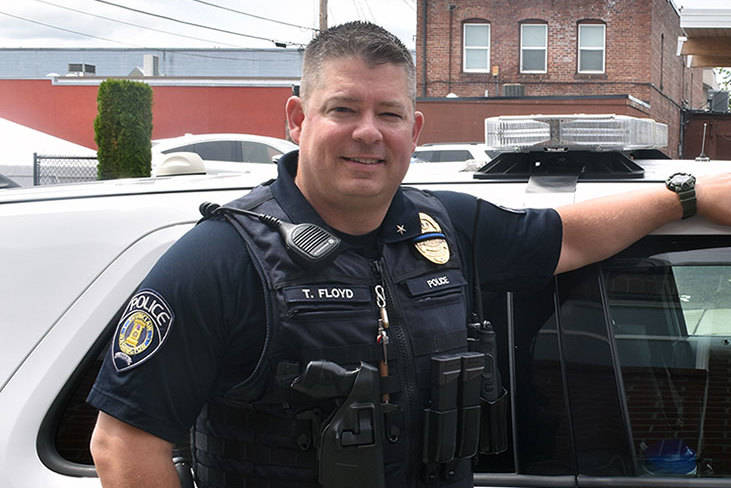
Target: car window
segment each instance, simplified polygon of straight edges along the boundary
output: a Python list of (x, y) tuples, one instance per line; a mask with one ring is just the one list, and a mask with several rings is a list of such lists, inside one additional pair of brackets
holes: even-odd
[(618, 257), (607, 264), (604, 276), (611, 329), (614, 336), (631, 430), (632, 444), (639, 476), (687, 476), (710, 477), (731, 475), (731, 442), (727, 437), (731, 423), (728, 412), (731, 398), (731, 290), (731, 240), (720, 247), (698, 241), (694, 244), (663, 246), (632, 257)]
[(515, 472), (531, 475), (568, 475), (576, 472), (571, 446), (570, 423), (566, 401), (566, 386), (563, 377), (557, 327), (554, 284), (550, 283), (546, 289), (514, 294), (512, 305), (514, 324), (510, 340), (512, 347), (508, 347), (505, 352), (512, 355), (513, 382), (516, 424), (515, 437), (517, 466)]
[(412, 156), (414, 158), (419, 160), (423, 162), (438, 162), (438, 159), (434, 159), (439, 156), (436, 151), (415, 151)]
[(242, 161), (254, 163), (272, 163), (274, 157), (282, 154), (282, 152), (266, 144), (255, 142), (246, 141), (242, 143)]
[(450, 149), (452, 150), (434, 150), (416, 151), (413, 153), (413, 157), (425, 162), (443, 162), (466, 161), (474, 158), (469, 150)]
[(438, 153), (438, 162), (462, 161), (466, 161), (473, 158), (471, 152), (467, 150), (443, 150), (441, 151), (435, 151), (435, 153)]
[[(503, 387), (508, 391), (513, 410), (506, 418), (492, 418), (492, 422), (505, 422), (508, 426), (508, 442), (506, 451), (498, 454), (480, 455), (475, 467), (476, 479), (488, 486), (540, 486), (544, 476), (552, 476), (558, 482), (562, 475), (572, 477), (576, 470), (571, 447), (570, 422), (566, 400), (566, 388), (563, 377), (557, 329), (554, 286), (552, 281), (546, 288), (512, 295), (504, 293), (486, 292), (482, 294), (483, 308), (497, 335), (499, 367)], [(487, 431), (483, 425), (481, 436), (485, 436)]]
[(208, 141), (204, 142), (196, 143), (194, 152), (198, 153), (202, 160), (236, 162), (241, 162), (241, 143), (238, 141)]
[[(560, 276), (557, 285), (557, 293), (559, 332), (556, 339), (561, 353), (571, 420), (569, 441), (575, 457), (577, 474), (599, 477), (618, 476), (632, 476), (636, 474), (624, 409), (619, 387), (621, 381), (613, 357), (613, 348), (605, 316), (603, 295), (598, 276), (599, 266), (590, 266)], [(543, 462), (552, 463), (551, 458), (545, 458)], [(538, 396), (536, 402), (543, 402)]]
[(187, 144), (189, 145), (185, 145), (176, 147), (162, 151), (160, 151), (164, 154), (168, 154), (176, 152), (197, 152), (196, 149), (195, 144)]
[(680, 304), (688, 333), (692, 336), (731, 336), (731, 265), (711, 265), (686, 265), (673, 267), (673, 272), (680, 300)]
[(98, 411), (86, 403), (86, 398), (94, 382), (103, 362), (103, 357), (109, 350), (115, 323), (121, 315), (121, 308), (115, 318), (106, 328), (104, 333), (92, 349), (94, 353), (87, 356), (67, 385), (61, 397), (63, 401), (63, 407), (58, 407), (58, 411), (51, 411), (56, 422), (53, 446), (58, 454), (63, 460), (82, 465), (94, 465), (89, 448), (92, 432), (97, 419)]

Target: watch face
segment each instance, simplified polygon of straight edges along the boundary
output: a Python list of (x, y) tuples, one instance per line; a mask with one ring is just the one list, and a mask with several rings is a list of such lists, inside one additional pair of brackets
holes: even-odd
[(696, 179), (691, 175), (682, 173), (679, 173), (672, 176), (669, 182), (669, 186), (677, 191), (678, 190), (686, 190), (691, 189)]

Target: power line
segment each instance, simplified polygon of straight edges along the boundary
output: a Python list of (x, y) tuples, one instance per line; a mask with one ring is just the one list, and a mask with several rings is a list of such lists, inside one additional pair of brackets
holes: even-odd
[(131, 26), (138, 28), (152, 31), (175, 36), (201, 41), (215, 43), (231, 47), (240, 47), (234, 44), (225, 43), (197, 37), (166, 31), (124, 21), (91, 13), (61, 5), (56, 4), (45, 0), (34, 0), (34, 1), (59, 8), (71, 11), (85, 15), (110, 21)]
[(373, 13), (367, 0), (363, 0), (364, 10), (365, 12), (366, 10), (369, 15), (369, 19), (371, 22), (375, 22), (375, 17)]
[[(45, 23), (35, 20), (0, 11), (0, 14), (53, 29), (71, 33), (82, 36), (110, 42), (127, 46), (132, 46), (136, 48), (147, 49), (155, 49), (164, 51), (169, 49), (163, 48), (151, 48), (128, 42), (124, 42), (97, 36)], [(236, 61), (255, 61), (261, 63), (276, 63), (280, 61), (276, 60), (272, 60), (244, 57), (236, 57), (202, 54), (203, 53), (186, 52), (177, 48), (175, 51), (178, 55), (199, 58), (206, 58), (219, 60)]]
[(218, 28), (181, 20), (170, 17), (141, 10), (118, 4), (105, 0), (94, 0), (97, 2), (132, 11), (138, 13), (176, 22), (192, 26), (211, 30), (228, 34), (260, 40), (274, 43), (275, 45), (284, 47), (288, 44), (303, 47), (305, 45), (301, 43), (295, 43), (287, 41), (283, 41), (266, 38)]
[(111, 39), (106, 38), (80, 32), (48, 24), (35, 20), (15, 15), (2, 11), (0, 11), (0, 15), (1, 14), (14, 18), (28, 22), (44, 26), (49, 28), (63, 31), (83, 36), (105, 41), (124, 45), (125, 43)]
[(315, 31), (316, 33), (319, 29), (312, 27), (299, 25), (273, 19), (249, 13), (215, 4), (214, 3), (202, 0), (192, 0), (195, 2), (199, 3), (224, 10), (248, 16), (262, 20), (296, 28)]
[(402, 0), (404, 4), (408, 7), (413, 11), (416, 11), (416, 7), (413, 1), (407, 0)]
[(359, 19), (365, 19), (365, 16), (362, 11), (361, 13), (360, 4), (356, 1), (358, 0), (352, 0), (352, 4), (354, 8)]

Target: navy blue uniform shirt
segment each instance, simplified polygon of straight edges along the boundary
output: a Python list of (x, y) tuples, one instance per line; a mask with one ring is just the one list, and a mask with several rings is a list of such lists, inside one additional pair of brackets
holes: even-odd
[[(199, 412), (210, 398), (221, 395), (244, 380), (257, 364), (264, 339), (265, 317), (263, 289), (243, 241), (232, 226), (223, 220), (208, 219), (189, 231), (162, 256), (140, 286), (134, 305), (146, 308), (146, 313), (124, 315), (113, 341), (118, 341), (106, 354), (102, 368), (87, 400), (93, 406), (125, 422), (171, 442), (185, 439)], [(554, 210), (507, 210), (482, 201), (477, 235), (473, 236), (477, 198), (457, 192), (433, 192), (445, 205), (456, 229), (458, 243), (467, 262), (466, 273), (471, 269), (472, 243), (477, 241), (479, 274), (485, 290), (523, 290), (544, 285), (553, 273), (559, 257), (562, 233), (560, 218)], [(272, 184), (272, 192), (294, 222), (322, 222), (294, 184), (297, 156), (295, 151), (280, 159), (278, 179)], [(349, 244), (368, 254), (377, 252), (377, 242), (393, 230), (389, 224), (404, 221), (401, 194), (397, 193), (380, 230), (365, 236), (354, 237), (340, 234)], [(155, 334), (146, 334), (151, 321), (163, 326), (164, 340), (158, 343)], [(123, 328), (126, 341), (118, 339)], [(129, 357), (144, 358), (134, 363)]]

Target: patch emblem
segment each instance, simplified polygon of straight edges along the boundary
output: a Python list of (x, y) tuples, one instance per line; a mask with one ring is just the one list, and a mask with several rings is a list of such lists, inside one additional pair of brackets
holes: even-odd
[(129, 302), (117, 327), (112, 348), (113, 363), (116, 370), (120, 372), (130, 369), (140, 364), (150, 357), (160, 348), (168, 334), (174, 318), (172, 310), (162, 297), (154, 291), (149, 289), (139, 291)]
[(419, 215), (421, 226), (421, 234), (413, 240), (415, 247), (420, 254), (428, 260), (436, 264), (444, 264), (448, 262), (450, 257), (450, 252), (446, 238), (437, 222), (429, 215), (420, 212)]

